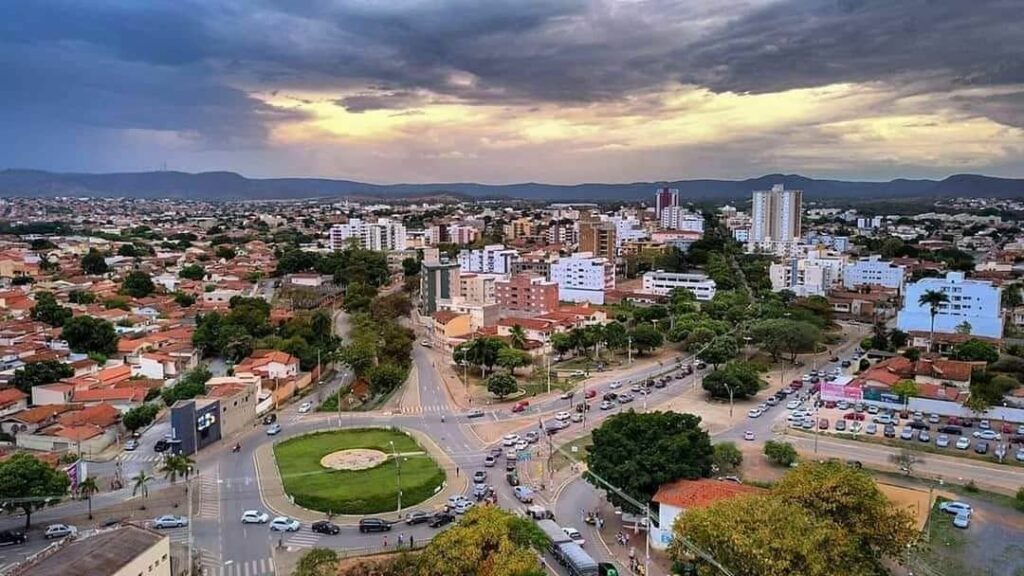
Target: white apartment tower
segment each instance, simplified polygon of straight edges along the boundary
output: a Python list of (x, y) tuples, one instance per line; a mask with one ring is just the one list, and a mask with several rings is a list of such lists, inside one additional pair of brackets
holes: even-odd
[(348, 223), (333, 225), (329, 231), (329, 243), (332, 250), (342, 250), (349, 241), (355, 239), (360, 247), (370, 250), (379, 251), (401, 251), (407, 249), (406, 230), (403, 224), (386, 218), (379, 219), (375, 222), (365, 222), (357, 218), (351, 218)]
[(659, 188), (655, 193), (655, 198), (656, 218), (660, 219), (662, 212), (665, 208), (677, 206), (679, 205), (679, 190), (665, 187), (666, 188)]
[(773, 186), (771, 190), (753, 192), (752, 220), (749, 236), (749, 242), (759, 244), (768, 241), (772, 242), (789, 243), (799, 238), (801, 233), (802, 191), (798, 190), (785, 190), (783, 185), (779, 184)]

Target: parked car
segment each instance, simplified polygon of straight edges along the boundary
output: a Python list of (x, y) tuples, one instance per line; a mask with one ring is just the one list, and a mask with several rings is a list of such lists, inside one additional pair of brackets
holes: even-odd
[(978, 454), (987, 454), (989, 446), (988, 442), (984, 441), (979, 441), (975, 446), (974, 451)]
[(188, 518), (182, 516), (168, 515), (163, 515), (153, 520), (153, 528), (161, 529), (183, 527), (188, 525)]
[(391, 531), (392, 527), (391, 523), (379, 518), (364, 518), (359, 521), (359, 532), (362, 533)]
[(24, 533), (16, 530), (5, 530), (0, 532), (0, 546), (20, 544), (24, 543), (27, 539)]
[(936, 446), (939, 447), (944, 448), (949, 446), (949, 439), (948, 435), (944, 434), (939, 434), (936, 439)]
[(828, 430), (830, 424), (829, 420), (825, 418), (821, 418), (818, 422), (818, 428), (821, 430)]
[(962, 434), (962, 428), (958, 426), (954, 425), (946, 425), (938, 428), (937, 430), (939, 433), (958, 436)]
[(904, 440), (911, 440), (914, 435), (914, 429), (908, 426), (903, 428), (900, 434), (900, 438)]
[(266, 434), (271, 436), (279, 434), (283, 430), (280, 424), (275, 423), (269, 426), (266, 430)]
[(307, 401), (308, 402), (304, 402), (298, 407), (298, 412), (302, 414), (308, 413), (312, 408), (312, 403)]
[(991, 424), (989, 420), (987, 419), (983, 419), (978, 422), (978, 428), (981, 430), (990, 430), (991, 428)]
[(321, 520), (313, 523), (311, 526), (311, 530), (316, 533), (331, 535), (336, 535), (340, 533), (340, 527), (332, 522), (325, 520)]
[(565, 411), (561, 411), (555, 414), (555, 416), (556, 420), (565, 421), (570, 419), (571, 418), (571, 414), (569, 412)]
[(562, 530), (563, 532), (571, 541), (580, 546), (582, 546), (585, 544), (585, 540), (582, 535), (577, 529), (570, 527), (563, 527)]
[(978, 438), (982, 440), (997, 440), (1000, 438), (1000, 434), (990, 429), (987, 430), (977, 430), (972, 433), (973, 437)]
[(918, 434), (918, 440), (923, 443), (927, 443), (930, 442), (930, 435), (928, 430), (921, 430)]
[(756, 418), (760, 417), (763, 413), (762, 409), (757, 408), (753, 408), (748, 411), (748, 417), (752, 418)]
[(438, 512), (429, 520), (428, 526), (432, 528), (438, 528), (447, 525), (455, 520), (454, 516), (446, 512)]
[(955, 444), (956, 449), (965, 450), (970, 447), (971, 441), (969, 437), (960, 437)]
[(276, 413), (270, 413), (265, 415), (262, 421), (263, 425), (269, 425), (274, 423), (277, 421), (277, 417)]
[(525, 440), (531, 444), (535, 443), (539, 440), (540, 436), (539, 432), (534, 430), (530, 430), (525, 435)]
[(601, 410), (607, 410), (612, 409), (613, 405), (610, 401), (606, 400), (604, 400), (600, 403), (599, 408)]
[(797, 400), (790, 400), (786, 405), (786, 409), (791, 410), (795, 410), (800, 407), (801, 403)]
[(866, 417), (865, 414), (856, 412), (849, 412), (842, 417), (846, 420), (860, 421), (864, 421)]
[(241, 517), (241, 523), (246, 524), (258, 524), (267, 523), (269, 520), (269, 516), (266, 512), (262, 512), (257, 510), (246, 510)]
[(271, 531), (278, 532), (295, 532), (300, 529), (301, 525), (297, 520), (288, 517), (280, 516), (274, 518), (270, 523), (269, 527)]
[(940, 416), (937, 414), (932, 413), (934, 414), (929, 415), (928, 420), (929, 424), (936, 424), (940, 423)]
[(865, 433), (869, 435), (875, 435), (877, 432), (877, 424), (873, 423), (868, 423), (865, 428)]
[(897, 434), (896, 435), (896, 430), (894, 426), (890, 425), (886, 425), (883, 430), (883, 435), (887, 438), (895, 438)]
[(77, 528), (74, 526), (66, 524), (52, 524), (47, 527), (44, 534), (46, 539), (56, 539), (77, 535)]
[(484, 466), (487, 467), (491, 467), (495, 466), (496, 460), (493, 456), (489, 455), (486, 455), (484, 461)]
[(502, 439), (502, 444), (507, 447), (514, 446), (521, 439), (519, 435), (514, 433), (504, 435)]
[(463, 500), (457, 503), (452, 509), (456, 514), (466, 514), (474, 505), (473, 501), (468, 500)]
[(513, 471), (506, 472), (506, 480), (509, 485), (514, 487), (519, 486), (520, 482), (517, 472)]
[(967, 503), (959, 501), (946, 501), (941, 503), (939, 507), (940, 511), (952, 514), (958, 514), (963, 513), (972, 514), (974, 509)]
[(485, 414), (484, 413), (482, 409), (472, 409), (466, 414), (467, 418), (477, 418), (481, 417)]
[(586, 399), (590, 399), (596, 397), (597, 393), (597, 390), (591, 389), (585, 392), (584, 396)]
[(845, 431), (846, 429), (846, 421), (842, 419), (838, 420), (836, 420), (835, 425), (835, 430), (838, 431)]
[(970, 525), (971, 515), (970, 513), (958, 513), (954, 518), (952, 523), (955, 527), (963, 529), (967, 529)]
[(1024, 448), (1022, 448), (1017, 451), (1015, 455), (1015, 459), (1020, 462), (1024, 462)]
[(577, 413), (573, 413), (571, 418), (571, 422), (582, 422), (584, 418), (584, 416), (582, 412), (575, 412)]
[(514, 486), (513, 493), (517, 500), (524, 503), (533, 503), (533, 491), (528, 487), (519, 485), (521, 486)]
[(514, 413), (519, 413), (524, 411), (529, 405), (528, 401), (523, 400), (518, 402), (512, 407), (511, 411)]

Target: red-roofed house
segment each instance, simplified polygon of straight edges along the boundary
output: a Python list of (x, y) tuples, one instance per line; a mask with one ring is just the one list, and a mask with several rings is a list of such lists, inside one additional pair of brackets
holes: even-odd
[(285, 352), (274, 350), (258, 350), (235, 366), (235, 371), (240, 373), (249, 372), (267, 379), (296, 377), (299, 372), (299, 359)]
[(760, 488), (728, 481), (709, 479), (688, 480), (684, 479), (662, 485), (652, 499), (659, 504), (659, 527), (651, 531), (651, 545), (660, 548), (665, 548), (671, 540), (672, 527), (677, 517), (690, 509), (707, 507), (719, 501), (746, 496), (765, 494), (765, 490)]
[(18, 412), (27, 408), (28, 400), (28, 395), (20, 390), (12, 388), (0, 390), (0, 418), (10, 414)]
[(139, 387), (115, 387), (105, 388), (77, 389), (73, 391), (71, 400), (75, 403), (83, 404), (88, 406), (103, 403), (109, 403), (116, 406), (118, 410), (125, 412), (144, 403), (148, 390), (145, 386), (141, 386)]

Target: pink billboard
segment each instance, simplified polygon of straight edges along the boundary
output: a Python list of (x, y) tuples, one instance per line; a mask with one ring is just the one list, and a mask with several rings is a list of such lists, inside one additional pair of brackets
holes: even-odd
[(863, 389), (859, 386), (829, 382), (824, 382), (821, 386), (820, 394), (822, 399), (836, 401), (840, 400), (855, 401), (859, 401), (863, 400)]

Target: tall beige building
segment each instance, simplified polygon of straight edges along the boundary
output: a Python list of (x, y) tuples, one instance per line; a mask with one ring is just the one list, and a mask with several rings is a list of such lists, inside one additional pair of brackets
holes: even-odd
[(771, 190), (753, 192), (753, 200), (751, 226), (749, 237), (749, 242), (757, 244), (768, 241), (775, 242), (791, 242), (801, 236), (802, 200), (802, 190), (785, 190), (782, 184), (772, 186)]

